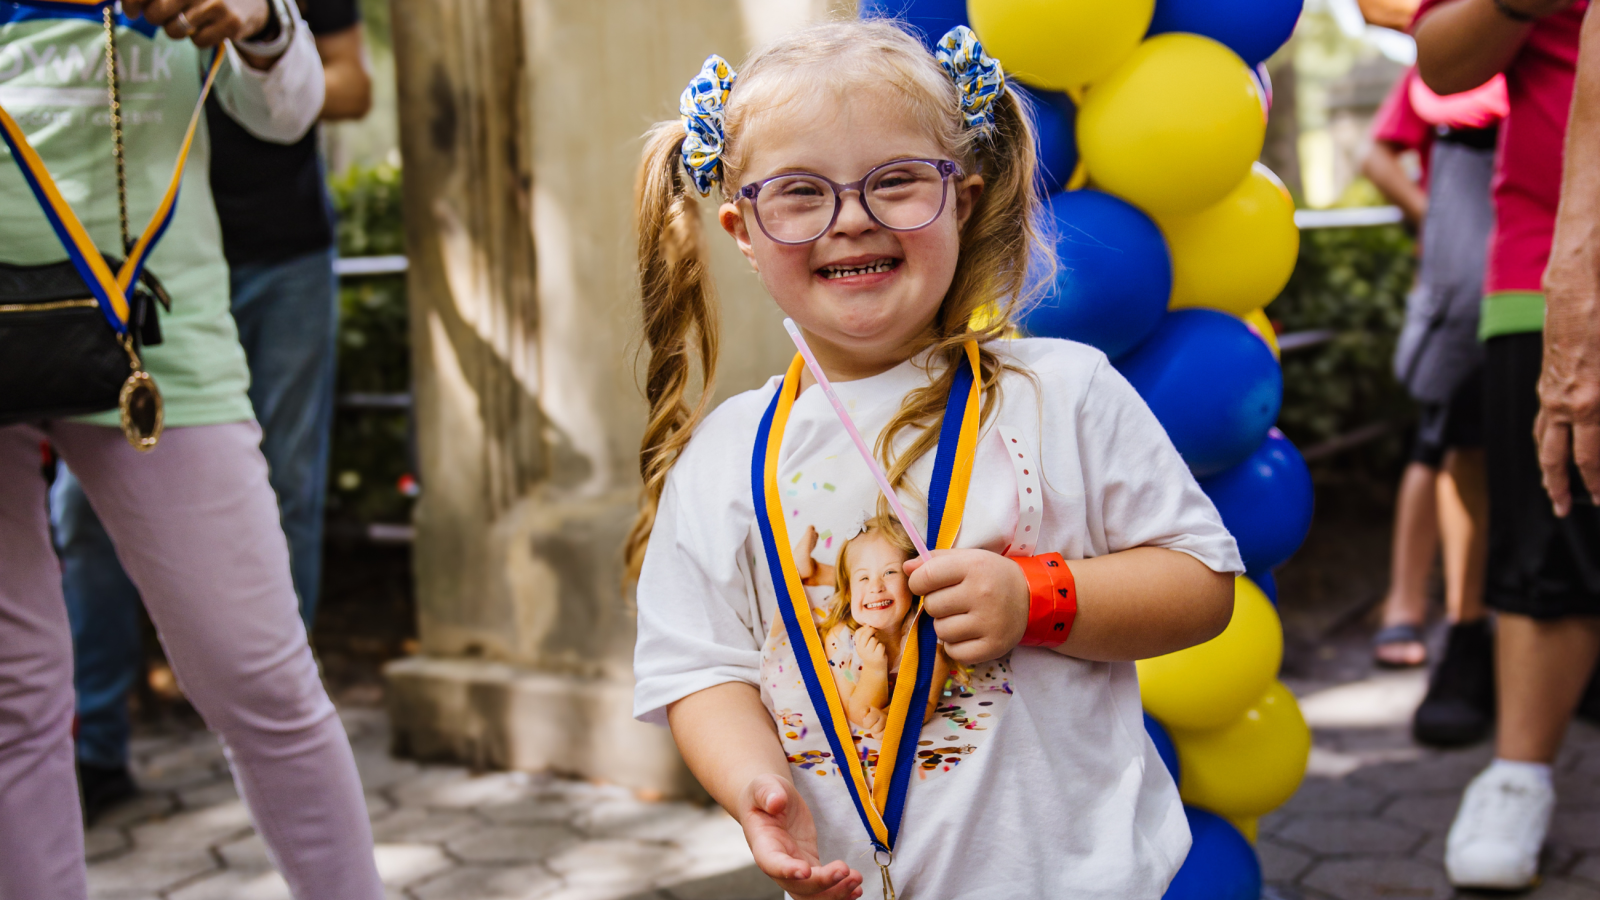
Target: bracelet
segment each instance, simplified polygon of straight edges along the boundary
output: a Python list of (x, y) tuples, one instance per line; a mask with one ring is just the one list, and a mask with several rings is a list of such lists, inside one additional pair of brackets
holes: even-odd
[(1022, 570), (1029, 586), (1029, 612), (1028, 623), (1020, 646), (1056, 647), (1065, 642), (1070, 634), (1077, 609), (1075, 580), (1063, 557), (1058, 552), (1036, 556), (1012, 558)]
[(1521, 23), (1531, 23), (1537, 21), (1538, 17), (1514, 8), (1504, 0), (1492, 0), (1493, 6), (1500, 14), (1513, 21)]

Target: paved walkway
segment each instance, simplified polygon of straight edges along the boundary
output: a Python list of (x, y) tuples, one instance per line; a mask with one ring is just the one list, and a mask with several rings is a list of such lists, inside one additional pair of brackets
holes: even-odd
[[(390, 760), (384, 718), (375, 708), (345, 708), (343, 715), (354, 745), (373, 818), (379, 867), (392, 897), (419, 900), (770, 900), (781, 895), (753, 869), (739, 829), (721, 812), (678, 803), (647, 803), (620, 789), (517, 773), (473, 774), (462, 768)], [(1424, 687), (1421, 673), (1375, 673), (1365, 668), (1365, 645), (1355, 639), (1327, 648), (1315, 677), (1291, 681), (1316, 732), (1309, 776), (1296, 798), (1262, 822), (1259, 849), (1273, 900), (1443, 900), (1454, 896), (1442, 873), (1442, 842), (1465, 782), (1490, 758), (1488, 746), (1447, 753), (1419, 749), (1407, 737), (1408, 716)], [(92, 897), (122, 900), (269, 900), (288, 896), (234, 791), (217, 743), (203, 730), (140, 735), (136, 743), (136, 773), (147, 793), (108, 816), (88, 833)], [(1544, 884), (1528, 896), (1534, 900), (1600, 900), (1600, 728), (1577, 724), (1558, 766), (1560, 801), (1546, 859)]]
[[(385, 716), (373, 708), (344, 708), (341, 713), (351, 738), (373, 822), (378, 867), (391, 897), (412, 900), (773, 900), (782, 895), (755, 870), (738, 825), (720, 811), (681, 803), (645, 803), (624, 789), (520, 773), (474, 774), (461, 767), (416, 764), (389, 758)], [(177, 730), (135, 737), (134, 772), (145, 792), (138, 799), (106, 814), (87, 835), (91, 897), (106, 900), (288, 900), (287, 886), (274, 871), (236, 793), (218, 743), (204, 730)]]
[[(1296, 796), (1282, 808), (1261, 820), (1258, 847), (1268, 885), (1267, 896), (1279, 900), (1443, 900), (1461, 895), (1449, 886), (1443, 871), (1444, 840), (1466, 783), (1490, 761), (1493, 748), (1487, 744), (1456, 751), (1429, 751), (1410, 742), (1409, 718), (1426, 687), (1423, 672), (1366, 672), (1358, 679), (1338, 681), (1289, 681), (1315, 734), (1308, 775)], [(1558, 806), (1542, 864), (1543, 884), (1523, 896), (1529, 900), (1600, 900), (1600, 728), (1578, 722), (1573, 725), (1556, 768)], [(1365, 667), (1365, 642), (1345, 653), (1358, 655)]]

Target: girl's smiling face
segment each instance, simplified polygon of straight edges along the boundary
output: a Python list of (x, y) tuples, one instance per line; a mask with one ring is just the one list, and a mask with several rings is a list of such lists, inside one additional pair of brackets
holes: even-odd
[(912, 600), (903, 568), (907, 555), (879, 534), (868, 533), (851, 540), (848, 546), (849, 579), (852, 616), (858, 625), (871, 627), (879, 631), (896, 632), (911, 610)]
[[(929, 329), (952, 282), (960, 248), (960, 231), (983, 187), (980, 176), (950, 177), (943, 212), (925, 228), (908, 232), (889, 231), (870, 219), (857, 192), (846, 193), (835, 224), (815, 242), (798, 245), (776, 244), (761, 231), (748, 201), (722, 204), (718, 223), (733, 236), (782, 311), (800, 325), (824, 368), (842, 380), (873, 375), (907, 359), (916, 339)], [(784, 105), (782, 114), (769, 111), (749, 124), (740, 140), (748, 150), (733, 189), (786, 172), (813, 172), (843, 185), (857, 180), (878, 165), (900, 159), (950, 159), (930, 130), (882, 88), (839, 95), (829, 89)], [(839, 276), (839, 267), (871, 267), (879, 270)]]

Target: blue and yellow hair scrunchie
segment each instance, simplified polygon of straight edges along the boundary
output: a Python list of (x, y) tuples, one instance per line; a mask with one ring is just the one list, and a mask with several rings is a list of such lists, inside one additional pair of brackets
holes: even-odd
[(980, 130), (985, 136), (992, 131), (995, 117), (995, 104), (1005, 87), (1005, 75), (999, 63), (986, 54), (976, 34), (965, 25), (957, 25), (942, 37), (935, 48), (935, 56), (940, 65), (952, 78), (958, 87), (964, 120), (967, 127)]
[(679, 108), (686, 134), (681, 150), (683, 164), (694, 185), (702, 196), (706, 196), (721, 179), (721, 158), (725, 148), (724, 109), (737, 75), (725, 59), (713, 53), (705, 61), (700, 71), (681, 94)]

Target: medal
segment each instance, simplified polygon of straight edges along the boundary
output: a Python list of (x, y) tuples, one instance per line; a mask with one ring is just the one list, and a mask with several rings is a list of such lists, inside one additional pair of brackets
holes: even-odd
[[(923, 614), (919, 597), (901, 658), (901, 673), (915, 673), (915, 678), (898, 678), (890, 702), (878, 763), (871, 772), (856, 747), (819, 630), (809, 605), (792, 553), (778, 484), (777, 465), (783, 430), (798, 394), (805, 361), (798, 353), (763, 417), (752, 456), (751, 479), (756, 517), (782, 617), (809, 697), (845, 785), (872, 844), (882, 878), (885, 900), (896, 900), (890, 870), (928, 698), (938, 649), (932, 618)], [(953, 547), (964, 508), (979, 431), (980, 382), (977, 343), (967, 342), (963, 364), (958, 363), (940, 429), (928, 497), (928, 545), (940, 550)]]

